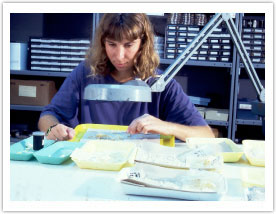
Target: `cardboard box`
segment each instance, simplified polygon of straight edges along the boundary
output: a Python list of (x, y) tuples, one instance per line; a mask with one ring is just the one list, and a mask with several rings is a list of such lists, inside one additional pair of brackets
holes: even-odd
[(27, 68), (27, 64), (28, 44), (26, 43), (10, 43), (10, 69), (13, 70), (26, 70)]
[(213, 120), (224, 121), (228, 121), (228, 117), (229, 111), (228, 109), (206, 109), (205, 114), (205, 119), (208, 120)]
[(10, 84), (10, 97), (10, 103), (16, 105), (26, 105), (43, 106), (48, 105), (55, 94), (57, 90), (56, 90), (54, 81), (42, 80), (25, 80), (11, 79)]

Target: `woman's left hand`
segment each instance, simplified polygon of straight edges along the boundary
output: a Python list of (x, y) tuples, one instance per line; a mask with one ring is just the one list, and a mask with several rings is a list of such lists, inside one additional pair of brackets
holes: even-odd
[(166, 135), (173, 135), (177, 138), (183, 141), (186, 141), (186, 138), (191, 137), (204, 137), (211, 138), (215, 137), (211, 129), (208, 125), (202, 126), (189, 126), (170, 122), (164, 121), (161, 120), (155, 117), (148, 114), (144, 114), (144, 115), (137, 118), (132, 121), (128, 128), (127, 132), (131, 134), (143, 133), (145, 134), (150, 133)]
[(169, 135), (171, 134), (170, 131), (169, 123), (161, 120), (155, 117), (148, 114), (145, 114), (133, 120), (129, 126), (127, 132), (131, 134), (143, 133), (144, 134), (152, 133), (165, 135)]

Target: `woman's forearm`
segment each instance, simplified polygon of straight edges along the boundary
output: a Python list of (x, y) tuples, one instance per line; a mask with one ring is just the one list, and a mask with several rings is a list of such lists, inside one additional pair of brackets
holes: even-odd
[(211, 138), (215, 137), (211, 129), (208, 125), (204, 126), (189, 126), (173, 123), (168, 122), (168, 127), (170, 134), (170, 135), (174, 135), (177, 138), (183, 141), (186, 141), (186, 138), (193, 137), (202, 137)]

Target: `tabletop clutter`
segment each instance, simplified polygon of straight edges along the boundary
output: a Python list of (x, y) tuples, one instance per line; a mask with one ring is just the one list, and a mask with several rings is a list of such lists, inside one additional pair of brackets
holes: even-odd
[[(229, 162), (238, 162), (244, 153), (250, 164), (255, 166), (264, 167), (265, 165), (264, 141), (245, 140), (243, 143), (243, 150), (228, 138), (188, 138), (186, 143), (178, 143), (174, 144), (174, 139), (169, 139), (170, 146), (161, 145), (161, 136), (154, 134), (142, 135), (144, 134), (131, 135), (125, 132), (126, 126), (83, 124), (75, 128), (76, 134), (75, 138), (70, 141), (57, 141), (43, 139), (43, 148), (35, 151), (33, 147), (34, 137), (32, 136), (10, 146), (10, 159), (26, 161), (36, 158), (39, 163), (46, 164), (61, 164), (65, 161), (71, 158), (78, 167), (82, 169), (99, 170), (107, 170), (118, 171), (117, 179), (121, 186), (125, 194), (162, 197), (189, 200), (219, 200), (227, 191), (228, 185), (227, 181), (222, 172), (224, 163)], [(260, 194), (254, 198), (257, 200), (264, 198), (264, 188), (259, 189), (251, 187), (246, 190), (248, 195), (248, 200), (253, 200), (252, 192)]]

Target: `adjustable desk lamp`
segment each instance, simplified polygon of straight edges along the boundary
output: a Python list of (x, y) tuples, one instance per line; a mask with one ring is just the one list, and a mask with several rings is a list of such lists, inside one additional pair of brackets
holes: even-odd
[(151, 102), (151, 92), (162, 92), (165, 88), (168, 83), (178, 72), (185, 64), (194, 53), (202, 44), (212, 33), (218, 26), (222, 21), (225, 21), (230, 34), (235, 46), (236, 47), (241, 58), (248, 75), (252, 82), (255, 88), (258, 95), (260, 101), (264, 104), (265, 102), (265, 89), (261, 83), (259, 79), (252, 63), (243, 44), (235, 25), (229, 13), (217, 13), (207, 24), (194, 39), (169, 67), (165, 70), (163, 74), (159, 76), (149, 85), (144, 81), (137, 79), (128, 82), (123, 84), (118, 84), (114, 85), (108, 84), (93, 84), (89, 85), (85, 88), (84, 95), (84, 99), (91, 100), (123, 101), (146, 102)]

